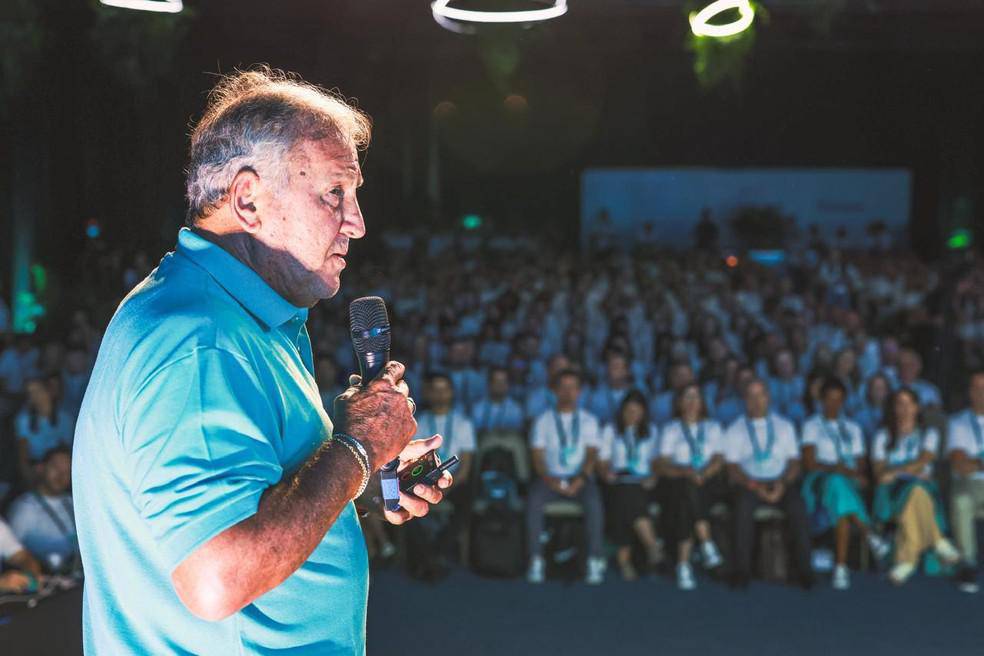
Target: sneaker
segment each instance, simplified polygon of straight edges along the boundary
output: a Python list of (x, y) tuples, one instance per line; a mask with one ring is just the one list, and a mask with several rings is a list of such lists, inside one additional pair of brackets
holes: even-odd
[(957, 575), (958, 590), (970, 594), (975, 594), (979, 591), (979, 587), (977, 577), (977, 572), (975, 568), (966, 565), (960, 569)]
[(950, 541), (945, 538), (941, 538), (934, 546), (934, 550), (946, 566), (947, 565), (953, 565), (960, 561), (961, 557), (960, 553)]
[(897, 563), (891, 570), (889, 574), (889, 581), (895, 585), (902, 586), (912, 575), (916, 569), (916, 565), (913, 563)]
[(545, 579), (545, 562), (542, 556), (533, 556), (530, 561), (527, 576), (527, 581), (532, 584), (542, 584)]
[(721, 566), (723, 564), (723, 560), (715, 544), (711, 539), (701, 544), (701, 551), (703, 559), (703, 564), (706, 569), (714, 569)]
[(696, 589), (696, 583), (692, 569), (689, 563), (680, 563), (677, 567), (677, 587), (682, 591), (690, 591)]
[(590, 585), (599, 585), (604, 581), (606, 565), (606, 562), (604, 558), (595, 558), (593, 557), (588, 559), (588, 565), (587, 570), (586, 583)]
[(882, 561), (887, 558), (891, 551), (891, 545), (880, 536), (870, 531), (867, 538), (869, 546), (876, 561)]
[(844, 565), (837, 565), (834, 570), (832, 585), (833, 589), (842, 591), (850, 589), (850, 574), (848, 568)]

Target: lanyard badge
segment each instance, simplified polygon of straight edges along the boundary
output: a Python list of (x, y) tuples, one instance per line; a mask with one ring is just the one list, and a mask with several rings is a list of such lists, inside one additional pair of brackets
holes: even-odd
[(561, 446), (560, 457), (561, 464), (566, 467), (572, 462), (578, 450), (579, 434), (579, 414), (576, 409), (573, 415), (571, 436), (568, 435), (564, 428), (558, 412), (554, 411), (556, 429)]
[(754, 456), (756, 463), (762, 464), (768, 462), (772, 455), (775, 441), (775, 433), (771, 416), (766, 418), (766, 426), (767, 434), (766, 443), (764, 448), (760, 445), (757, 432), (752, 421), (746, 417), (746, 428), (752, 444)]
[(696, 470), (702, 469), (706, 463), (705, 451), (704, 447), (706, 438), (703, 423), (698, 423), (698, 431), (696, 436), (693, 436), (688, 425), (681, 419), (681, 424), (685, 438), (689, 445), (691, 456), (691, 465)]

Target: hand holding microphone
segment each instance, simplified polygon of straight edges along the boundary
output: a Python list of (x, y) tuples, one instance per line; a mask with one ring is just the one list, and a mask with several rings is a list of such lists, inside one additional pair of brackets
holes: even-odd
[(444, 497), (440, 490), (450, 487), (453, 478), (446, 471), (436, 486), (417, 486), (412, 496), (399, 491), (397, 473), (402, 467), (441, 445), (442, 439), (439, 435), (426, 440), (409, 441), (418, 429), (413, 416), (415, 406), (409, 395), (409, 387), (403, 379), (405, 366), (389, 359), (391, 338), (389, 321), (384, 301), (378, 297), (362, 297), (350, 303), (350, 324), (354, 348), (359, 361), (360, 375), (352, 375), (349, 381), (350, 387), (335, 400), (335, 416), (338, 420), (338, 430), (351, 435), (360, 441), (368, 453), (371, 467), (380, 470), (386, 519), (395, 525), (425, 515), (429, 509), (428, 503), (438, 503)]

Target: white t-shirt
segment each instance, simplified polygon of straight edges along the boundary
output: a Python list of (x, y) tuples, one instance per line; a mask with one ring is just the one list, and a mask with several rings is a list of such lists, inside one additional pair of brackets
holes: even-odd
[[(549, 410), (541, 414), (533, 424), (530, 440), (531, 448), (544, 450), (548, 475), (558, 477), (568, 477), (576, 474), (581, 468), (588, 448), (600, 449), (601, 438), (599, 425), (594, 415), (583, 409), (570, 413), (561, 413)], [(561, 427), (558, 432), (558, 421)]]
[[(699, 470), (709, 464), (715, 455), (725, 455), (723, 434), (719, 423), (713, 420), (705, 419), (696, 424), (688, 425), (685, 431), (682, 419), (677, 419), (664, 426), (661, 438), (660, 455), (670, 460), (674, 465), (684, 467), (693, 467), (697, 463)], [(695, 457), (691, 443), (693, 441), (693, 446), (698, 447), (698, 452)]]
[(816, 413), (804, 423), (802, 431), (802, 446), (811, 445), (815, 447), (817, 463), (834, 466), (842, 463), (854, 468), (857, 461), (865, 457), (865, 443), (861, 427), (856, 423), (844, 417), (831, 421)]
[[(971, 459), (984, 458), (984, 415), (976, 415), (969, 409), (951, 417), (948, 426), (948, 435), (947, 454), (957, 450), (963, 450)], [(972, 475), (972, 479), (984, 480), (984, 472), (977, 472)]]
[(444, 442), (437, 452), (442, 461), (456, 455), (460, 457), (464, 452), (474, 452), (476, 448), (475, 432), (472, 423), (462, 411), (453, 410), (445, 415), (436, 415), (429, 411), (422, 412), (417, 418), (418, 426), (414, 439), (426, 439), (436, 434), (442, 435)]
[[(899, 439), (890, 453), (887, 449), (889, 438), (888, 430), (882, 428), (875, 436), (872, 449), (872, 459), (876, 462), (886, 462), (890, 466), (895, 467), (916, 461), (924, 451), (929, 451), (935, 458), (939, 445), (939, 433), (935, 429), (917, 430)], [(926, 465), (923, 471), (925, 475), (931, 474), (933, 470), (932, 461)]]
[(660, 440), (658, 428), (654, 424), (650, 424), (647, 437), (639, 439), (635, 437), (635, 430), (630, 428), (626, 433), (619, 433), (614, 423), (608, 423), (602, 430), (599, 456), (602, 461), (608, 462), (611, 469), (615, 472), (628, 472), (635, 476), (646, 477), (651, 474), (651, 462), (658, 457)]
[(14, 501), (8, 514), (11, 529), (23, 545), (37, 558), (45, 560), (53, 553), (69, 560), (78, 549), (78, 545), (72, 500), (68, 494), (42, 498), (32, 493), (26, 493)]
[(0, 520), (0, 570), (2, 570), (2, 562), (8, 559), (23, 550), (23, 546), (19, 542), (10, 528), (1, 518)]
[(746, 475), (757, 480), (771, 481), (781, 477), (789, 461), (801, 458), (795, 428), (791, 422), (776, 414), (770, 414), (765, 418), (749, 420), (744, 414), (730, 425), (724, 435), (726, 462), (739, 465)]

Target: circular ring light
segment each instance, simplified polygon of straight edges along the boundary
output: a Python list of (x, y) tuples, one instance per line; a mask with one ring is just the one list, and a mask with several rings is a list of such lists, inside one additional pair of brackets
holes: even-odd
[(447, 27), (446, 21), (456, 21), (468, 23), (524, 23), (549, 20), (564, 15), (567, 10), (567, 0), (551, 0), (551, 6), (540, 9), (536, 9), (516, 11), (487, 11), (458, 9), (449, 6), (451, 0), (434, 0), (431, 6), (435, 20), (444, 27)]
[(169, 13), (177, 13), (181, 12), (183, 8), (183, 4), (182, 0), (100, 0), (101, 4), (121, 8), (145, 11)]
[[(695, 35), (718, 38), (723, 38), (737, 35), (750, 27), (754, 21), (755, 11), (749, 0), (716, 0), (699, 12), (690, 14), (689, 19), (692, 31)], [(727, 10), (738, 10), (740, 15), (738, 19), (730, 23), (721, 25), (711, 24), (710, 20)]]

